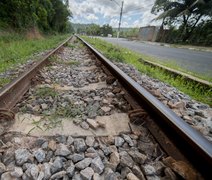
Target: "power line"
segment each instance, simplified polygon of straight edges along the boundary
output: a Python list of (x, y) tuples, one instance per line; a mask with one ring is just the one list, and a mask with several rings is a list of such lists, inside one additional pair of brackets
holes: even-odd
[(130, 12), (122, 14), (125, 16), (126, 15), (131, 15), (142, 14), (144, 12)]
[(119, 38), (120, 31), (121, 23), (123, 12), (123, 10), (124, 0), (122, 0), (121, 5), (115, 0), (109, 0), (114, 2), (120, 7), (121, 7), (120, 15), (118, 27), (117, 38)]
[(129, 11), (125, 11), (122, 13), (127, 13), (131, 11), (135, 11), (143, 9), (145, 7), (139, 7), (141, 8), (131, 9), (127, 10)]
[(112, 1), (118, 5), (119, 6), (121, 5), (115, 0), (109, 0)]

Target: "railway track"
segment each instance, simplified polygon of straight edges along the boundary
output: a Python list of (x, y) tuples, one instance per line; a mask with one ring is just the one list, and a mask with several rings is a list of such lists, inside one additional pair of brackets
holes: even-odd
[(182, 178), (189, 179), (210, 179), (210, 170), (212, 163), (212, 144), (161, 103), (86, 42), (78, 37), (72, 37), (63, 43), (56, 49), (0, 91), (0, 104), (1, 126), (3, 130), (1, 138), (2, 168), (1, 179), (7, 179), (13, 177), (25, 179), (92, 179), (137, 179), (178, 179)]

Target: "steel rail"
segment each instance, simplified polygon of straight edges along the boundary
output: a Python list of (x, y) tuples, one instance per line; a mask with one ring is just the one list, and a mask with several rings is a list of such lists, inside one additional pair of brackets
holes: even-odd
[(17, 102), (21, 100), (22, 97), (26, 92), (29, 88), (31, 84), (31, 81), (39, 70), (41, 68), (48, 62), (48, 58), (55, 53), (63, 46), (72, 38), (72, 36), (70, 37), (62, 43), (56, 48), (43, 57), (42, 59), (38, 61), (33, 65), (28, 70), (23, 73), (18, 77), (14, 79), (11, 83), (8, 84), (0, 90), (0, 108), (11, 109), (14, 107)]
[(78, 38), (93, 52), (110, 71), (121, 83), (131, 94), (137, 101), (139, 103), (158, 121), (154, 122), (158, 124), (162, 129), (167, 132), (168, 136), (171, 136), (171, 138), (179, 149), (183, 152), (194, 167), (199, 170), (201, 174), (205, 177), (211, 176), (212, 158), (212, 143), (209, 141), (201, 134), (189, 125), (182, 119), (179, 117), (170, 109), (163, 104), (146, 90), (142, 87), (130, 77), (127, 75), (109, 60), (87, 42), (83, 39), (78, 36), (75, 36)]

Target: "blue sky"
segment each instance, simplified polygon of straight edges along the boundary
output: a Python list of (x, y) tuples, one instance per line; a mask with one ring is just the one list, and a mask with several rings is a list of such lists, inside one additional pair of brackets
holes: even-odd
[[(73, 17), (71, 21), (74, 23), (84, 23), (86, 24), (91, 23), (95, 23), (101, 25), (105, 24), (109, 24), (114, 27), (118, 27), (119, 18), (120, 12), (120, 8), (122, 0), (69, 0), (70, 9), (73, 13)], [(151, 14), (151, 9), (153, 5), (155, 0), (124, 0), (123, 17), (121, 26), (124, 27), (138, 27), (150, 25), (160, 25), (160, 22), (151, 21), (157, 16)]]

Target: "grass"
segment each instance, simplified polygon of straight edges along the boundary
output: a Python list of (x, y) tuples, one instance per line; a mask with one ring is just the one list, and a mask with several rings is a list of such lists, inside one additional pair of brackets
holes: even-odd
[[(155, 78), (168, 84), (175, 87), (181, 91), (188, 95), (194, 99), (210, 105), (211, 107), (212, 105), (212, 88), (207, 89), (203, 86), (202, 85), (187, 81), (187, 80), (182, 77), (178, 76), (174, 76), (168, 72), (160, 68), (154, 67), (149, 66), (144, 64), (139, 61), (139, 59), (145, 59), (149, 60), (148, 56), (143, 55), (138, 53), (136, 53), (128, 49), (117, 46), (112, 45), (112, 44), (100, 39), (95, 38), (91, 38), (83, 36), (83, 38), (106, 56), (108, 58), (114, 61), (118, 62), (122, 62), (133, 65), (135, 67), (142, 73), (147, 75), (153, 78)], [(157, 58), (156, 60), (152, 57), (151, 56), (152, 61), (157, 61)]]
[(66, 47), (68, 47), (72, 49), (72, 51), (75, 47), (76, 49), (76, 45), (69, 43), (67, 43)]
[[(73, 59), (65, 60), (63, 60), (59, 58), (55, 55), (54, 55), (50, 57), (49, 56), (49, 61), (52, 62), (53, 62), (66, 65), (70, 66), (75, 65), (79, 65), (80, 63), (80, 62)], [(48, 66), (51, 67), (51, 66), (52, 65)]]
[(23, 35), (12, 33), (14, 34), (6, 34), (0, 36), (0, 73), (4, 72), (7, 70), (17, 66), (19, 64), (23, 64), (35, 54), (55, 47), (60, 43), (70, 36), (69, 34), (63, 35), (47, 36), (41, 39), (31, 40), (27, 40)]
[(74, 107), (74, 106), (70, 104), (70, 105), (63, 107), (57, 107), (57, 109), (50, 115), (42, 114), (42, 118), (38, 121), (34, 121), (31, 123), (35, 126), (27, 133), (29, 134), (36, 128), (41, 129), (39, 130), (45, 131), (59, 127), (63, 128), (62, 124), (63, 120), (62, 118), (73, 118), (77, 116), (81, 116), (82, 115), (82, 111), (78, 107)]
[(59, 127), (63, 128), (62, 124), (63, 120), (62, 118), (72, 118), (77, 116), (81, 116), (82, 114), (83, 113), (79, 109), (75, 107), (75, 108), (71, 106), (66, 106), (64, 107), (58, 107), (55, 112), (50, 115), (48, 115), (42, 114), (42, 118), (38, 121), (34, 121), (31, 123), (35, 126), (27, 133), (29, 134), (36, 128), (41, 129), (39, 130), (45, 131)]
[(10, 82), (10, 79), (8, 78), (0, 78), (0, 88), (1, 88), (6, 84)]
[(58, 107), (55, 112), (54, 115), (54, 116), (58, 117), (71, 118), (78, 116), (81, 116), (82, 114), (82, 113), (79, 107), (75, 107), (74, 105), (70, 105), (68, 106), (62, 107)]
[(28, 133), (27, 132), (28, 136), (32, 131), (36, 129), (36, 128), (42, 130), (40, 131), (45, 131), (59, 127), (63, 128), (62, 127), (62, 119), (54, 116), (53, 115), (51, 116), (44, 116), (38, 121), (33, 120), (32, 125), (34, 125), (34, 127), (30, 129)]
[[(50, 115), (45, 112), (42, 113), (42, 118), (38, 121), (33, 120), (32, 124), (35, 126), (27, 133), (29, 134), (36, 128), (41, 129), (39, 130), (45, 131), (58, 127), (62, 127), (62, 118), (72, 118), (78, 116), (82, 116), (82, 112), (81, 108), (70, 103), (68, 105), (64, 106), (60, 106), (55, 109)], [(57, 91), (55, 89), (47, 87), (41, 87), (36, 90), (35, 95), (41, 98), (49, 97), (50, 96), (55, 99), (59, 97), (59, 95)]]
[(58, 95), (58, 93), (53, 88), (45, 87), (41, 87), (37, 89), (36, 92), (36, 96), (41, 97), (39, 98), (44, 98), (50, 96), (53, 98), (57, 97)]

